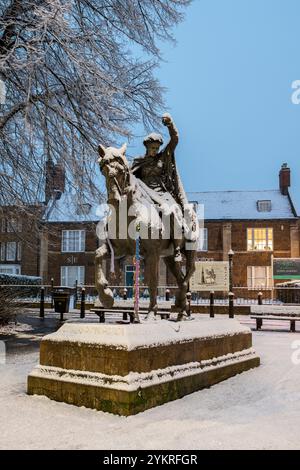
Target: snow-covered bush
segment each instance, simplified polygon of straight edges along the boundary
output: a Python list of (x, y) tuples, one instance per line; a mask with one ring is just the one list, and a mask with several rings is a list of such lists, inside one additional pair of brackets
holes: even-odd
[(0, 324), (3, 324), (15, 319), (18, 312), (19, 312), (22, 305), (22, 298), (36, 296), (40, 289), (41, 281), (41, 277), (26, 276), (22, 275), (0, 274)]

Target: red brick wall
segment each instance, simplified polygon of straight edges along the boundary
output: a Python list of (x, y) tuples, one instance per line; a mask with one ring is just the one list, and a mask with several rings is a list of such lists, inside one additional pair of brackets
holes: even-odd
[[(90, 284), (94, 285), (95, 273), (94, 261), (95, 257), (95, 252), (97, 247), (96, 224), (86, 223), (53, 223), (47, 224), (48, 238), (48, 277), (46, 282), (50, 283), (51, 278), (55, 279), (53, 284), (58, 285), (61, 281), (61, 266), (85, 266), (85, 284)], [(86, 234), (85, 241), (85, 252), (63, 253), (61, 252), (62, 234), (62, 230), (85, 230)]]

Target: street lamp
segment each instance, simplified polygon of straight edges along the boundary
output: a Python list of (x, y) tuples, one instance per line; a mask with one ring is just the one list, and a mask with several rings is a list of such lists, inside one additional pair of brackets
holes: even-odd
[(232, 292), (233, 286), (232, 277), (232, 273), (233, 259), (234, 253), (232, 249), (230, 249), (228, 253), (229, 265), (229, 292)]
[(232, 291), (233, 289), (232, 273), (233, 257), (234, 253), (232, 249), (230, 249), (228, 253), (229, 265), (229, 292), (228, 297), (229, 295), (229, 318), (234, 318), (234, 295)]

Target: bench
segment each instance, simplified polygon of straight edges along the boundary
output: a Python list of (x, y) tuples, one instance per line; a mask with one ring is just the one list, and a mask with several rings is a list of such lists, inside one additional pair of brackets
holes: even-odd
[(263, 305), (251, 305), (250, 312), (251, 314), (260, 315), (258, 314), (275, 315), (280, 315), (284, 316), (287, 315), (300, 316), (300, 305), (279, 305), (265, 304)]
[[(129, 315), (130, 323), (134, 323), (134, 309), (132, 308), (116, 307), (111, 309), (102, 307), (95, 307), (89, 310), (96, 314), (99, 318), (99, 323), (105, 323), (105, 314), (114, 314), (118, 313), (123, 315), (123, 321), (127, 321)], [(157, 310), (157, 314), (163, 319), (170, 319), (170, 310), (162, 310)], [(139, 308), (139, 314), (147, 315), (149, 309), (143, 308)]]
[(291, 332), (295, 332), (295, 323), (296, 321), (300, 321), (300, 317), (298, 317), (287, 315), (283, 316), (275, 315), (251, 315), (250, 318), (256, 320), (256, 330), (260, 330), (263, 324), (263, 320), (272, 320), (289, 321), (290, 323), (290, 330)]
[(251, 313), (250, 318), (256, 320), (256, 329), (260, 330), (263, 324), (263, 320), (267, 320), (274, 321), (272, 320), (285, 321), (290, 321), (290, 331), (295, 333), (295, 327), (296, 321), (300, 321), (300, 306), (271, 305), (257, 305), (255, 306), (251, 306)]

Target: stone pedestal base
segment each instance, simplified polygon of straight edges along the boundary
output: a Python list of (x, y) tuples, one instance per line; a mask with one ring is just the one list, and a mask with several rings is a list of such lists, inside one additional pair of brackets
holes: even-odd
[(175, 323), (164, 321), (132, 325), (95, 324), (84, 322), (66, 323), (55, 333), (47, 336), (41, 341), (40, 356), (40, 366), (36, 367), (28, 377), (28, 394), (45, 395), (54, 400), (122, 415), (131, 415), (181, 397), (214, 384), (259, 365), (259, 359), (252, 347), (252, 336), (250, 330), (242, 326), (235, 320), (202, 320), (198, 321)]

